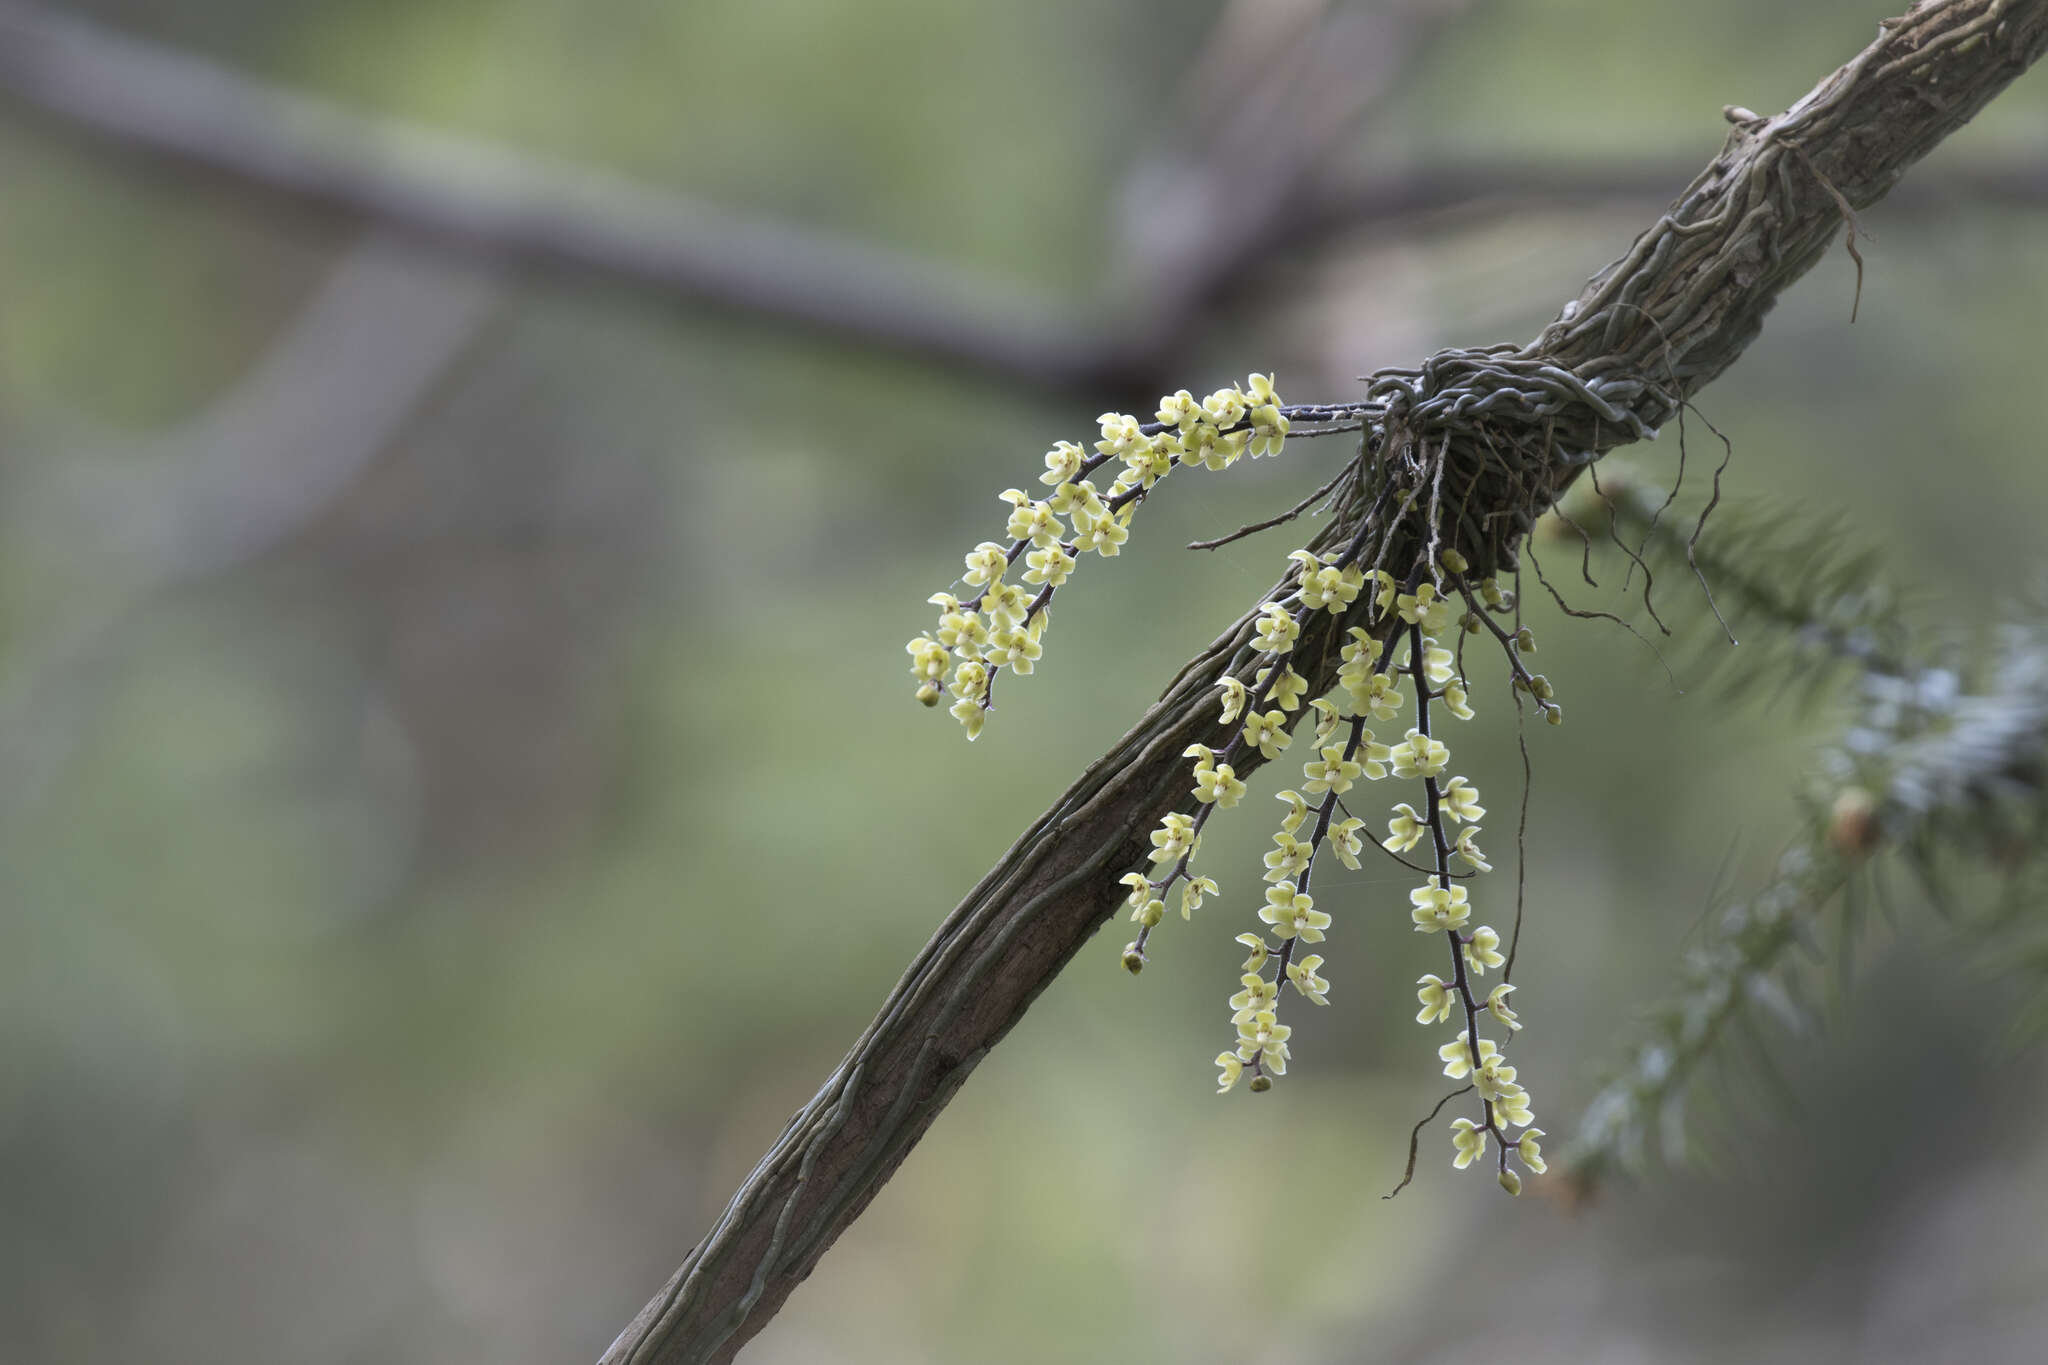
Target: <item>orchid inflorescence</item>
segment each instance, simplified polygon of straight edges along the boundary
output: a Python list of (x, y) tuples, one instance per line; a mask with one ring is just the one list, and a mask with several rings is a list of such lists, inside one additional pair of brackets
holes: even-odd
[[(1545, 1169), (1528, 1093), (1502, 1048), (1522, 1023), (1508, 999), (1516, 988), (1504, 979), (1487, 990), (1482, 978), (1507, 964), (1498, 930), (1472, 926), (1473, 907), (1465, 881), (1492, 868), (1476, 839), (1485, 810), (1467, 778), (1449, 774), (1450, 751), (1431, 722), (1439, 714), (1468, 720), (1474, 713), (1453, 651), (1438, 642), (1452, 629), (1481, 630), (1482, 594), (1504, 609), (1509, 599), (1490, 578), (1471, 589), (1463, 555), (1447, 549), (1440, 563), (1440, 581), (1469, 601), (1461, 615), (1436, 581), (1397, 582), (1388, 571), (1326, 564), (1304, 550), (1292, 557), (1301, 566), (1293, 606), (1296, 621), (1317, 610), (1343, 611), (1370, 584), (1374, 592), (1368, 624), (1350, 629), (1333, 698), (1315, 700), (1314, 757), (1304, 764), (1302, 786), (1277, 794), (1287, 808), (1266, 857), (1263, 929), (1238, 936), (1248, 952), (1231, 1006), (1237, 1041), (1216, 1058), (1223, 1093), (1249, 1075), (1249, 1089), (1264, 1092), (1288, 1067), (1292, 1026), (1278, 1022), (1283, 983), (1313, 1003), (1328, 1004), (1323, 955), (1301, 949), (1321, 943), (1334, 922), (1310, 891), (1318, 860), (1326, 851), (1355, 871), (1371, 834), (1343, 800), (1360, 781), (1420, 781), (1420, 804), (1394, 803), (1380, 851), (1423, 879), (1408, 895), (1413, 930), (1446, 937), (1449, 975), (1426, 974), (1418, 980), (1419, 1023), (1461, 1022), (1462, 1032), (1438, 1049), (1445, 1075), (1480, 1093), (1481, 1113), (1453, 1121), (1454, 1166), (1468, 1167), (1494, 1144), (1501, 1184), (1519, 1193), (1520, 1177), (1507, 1163), (1511, 1151), (1531, 1171)], [(1189, 872), (1201, 823), (1220, 802), (1204, 796), (1234, 749), (1288, 741), (1287, 633), (1274, 629), (1263, 681), (1245, 697), (1226, 679), (1221, 719), (1244, 725), (1222, 756), (1195, 745), (1197, 814), (1152, 835), (1165, 875), (1124, 877), (1141, 933), (1126, 950), (1126, 966), (1141, 967), (1148, 936), (1175, 881), (1184, 881), (1183, 912), (1218, 888)], [(1381, 742), (1369, 723), (1399, 722), (1406, 707), (1403, 684), (1413, 693), (1413, 724), (1393, 743)], [(1540, 705), (1557, 715), (1546, 685), (1530, 677)], [(1533, 647), (1529, 637), (1498, 632), (1521, 652)], [(1267, 620), (1290, 609), (1286, 601), (1264, 604)], [(1409, 861), (1416, 846), (1424, 846), (1426, 863)], [(1501, 1042), (1481, 1035), (1485, 1027), (1500, 1031)]]
[[(1288, 1067), (1292, 1027), (1279, 1021), (1283, 985), (1316, 1004), (1329, 1003), (1320, 945), (1334, 922), (1310, 888), (1325, 852), (1355, 871), (1368, 843), (1421, 878), (1408, 897), (1413, 931), (1445, 937), (1448, 974), (1420, 977), (1418, 1023), (1459, 1023), (1458, 1037), (1437, 1049), (1445, 1075), (1479, 1094), (1479, 1115), (1453, 1121), (1454, 1166), (1463, 1169), (1493, 1151), (1501, 1185), (1516, 1194), (1522, 1183), (1508, 1156), (1530, 1171), (1545, 1170), (1528, 1094), (1504, 1050), (1522, 1022), (1509, 1002), (1514, 945), (1487, 924), (1476, 925), (1466, 881), (1492, 868), (1476, 839), (1486, 810), (1469, 780), (1453, 774), (1437, 717), (1472, 718), (1461, 637), (1489, 631), (1506, 654), (1514, 687), (1553, 723), (1562, 718), (1548, 682), (1521, 662), (1535, 647), (1529, 630), (1493, 618), (1517, 612), (1515, 595), (1434, 538), (1404, 580), (1365, 559), (1363, 537), (1330, 559), (1302, 548), (1276, 600), (1261, 603), (1241, 652), (1219, 679), (1219, 745), (1190, 744), (1192, 809), (1169, 811), (1150, 835), (1150, 867), (1120, 877), (1137, 931), (1122, 961), (1135, 974), (1172, 898), (1184, 919), (1221, 892), (1217, 880), (1193, 870), (1208, 819), (1247, 795), (1239, 766), (1276, 758), (1294, 743), (1296, 724), (1312, 713), (1314, 737), (1299, 786), (1277, 793), (1286, 808), (1265, 863), (1261, 928), (1237, 936), (1248, 952), (1231, 1006), (1236, 1042), (1217, 1057), (1221, 1094), (1248, 1076), (1250, 1091), (1265, 1092)], [(1342, 423), (1346, 408), (1285, 408), (1265, 376), (1253, 375), (1243, 389), (1223, 389), (1198, 402), (1185, 390), (1162, 400), (1154, 423), (1105, 412), (1093, 455), (1062, 441), (1046, 457), (1047, 500), (1008, 489), (1010, 545), (985, 541), (966, 557), (967, 594), (937, 593), (938, 627), (908, 644), (920, 702), (937, 705), (943, 683), (971, 740), (984, 725), (1000, 669), (1028, 675), (1040, 657), (1049, 601), (1087, 551), (1114, 557), (1126, 541), (1135, 508), (1163, 476), (1182, 464), (1224, 469), (1244, 455), (1277, 454), (1295, 422)], [(1319, 612), (1343, 628), (1335, 686), (1318, 698), (1292, 656)], [(1419, 782), (1414, 801), (1394, 803), (1383, 839), (1344, 803), (1360, 782)], [(1409, 704), (1413, 721), (1397, 739), (1382, 742), (1371, 725), (1398, 726)], [(1104, 491), (1088, 475), (1114, 458), (1124, 466)], [(1004, 581), (1021, 558), (1032, 590)]]
[[(1353, 408), (1283, 405), (1268, 376), (1253, 373), (1244, 386), (1219, 389), (1199, 401), (1186, 389), (1162, 398), (1152, 423), (1115, 411), (1102, 413), (1092, 455), (1076, 442), (1060, 441), (1046, 454), (1039, 481), (1053, 490), (1044, 500), (1012, 487), (999, 496), (1011, 508), (1005, 529), (1010, 542), (984, 541), (965, 557), (964, 594), (946, 590), (927, 599), (941, 611), (936, 626), (907, 644), (919, 702), (935, 707), (946, 690), (955, 698), (950, 710), (974, 740), (993, 706), (993, 687), (1001, 669), (1028, 676), (1041, 656), (1051, 599), (1088, 553), (1115, 558), (1127, 540), (1138, 505), (1175, 468), (1192, 465), (1219, 472), (1248, 455), (1253, 459), (1279, 454), (1296, 422), (1315, 423), (1314, 435), (1355, 428)], [(1123, 464), (1107, 488), (1098, 488), (1091, 475), (1113, 460)], [(1021, 558), (1025, 569), (1011, 578)]]

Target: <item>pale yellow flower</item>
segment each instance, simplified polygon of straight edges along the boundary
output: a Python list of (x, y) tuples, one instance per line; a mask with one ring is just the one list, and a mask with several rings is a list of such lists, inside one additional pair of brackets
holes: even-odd
[(1487, 1140), (1486, 1130), (1468, 1118), (1461, 1116), (1452, 1122), (1452, 1132), (1454, 1147), (1454, 1168), (1465, 1169), (1484, 1154)]
[(1197, 801), (1206, 804), (1214, 802), (1220, 809), (1229, 809), (1238, 804), (1246, 791), (1246, 784), (1236, 776), (1233, 765), (1223, 764), (1213, 768), (1203, 767), (1197, 770), (1195, 792)]
[(1345, 757), (1342, 747), (1333, 746), (1322, 749), (1320, 758), (1304, 765), (1305, 789), (1308, 794), (1320, 794), (1333, 791), (1339, 795), (1349, 791), (1363, 771), (1363, 765)]
[(1266, 853), (1263, 860), (1268, 870), (1264, 875), (1264, 880), (1276, 882), (1295, 879), (1308, 864), (1312, 851), (1310, 843), (1298, 839), (1284, 829), (1274, 835), (1275, 848)]
[(1456, 856), (1477, 872), (1492, 871), (1492, 864), (1487, 861), (1475, 838), (1479, 831), (1478, 826), (1467, 826), (1460, 833), (1454, 849)]
[(1241, 978), (1241, 990), (1230, 998), (1229, 1003), (1234, 1012), (1232, 1022), (1240, 1025), (1262, 1011), (1271, 1009), (1277, 999), (1278, 989), (1277, 983), (1267, 981), (1254, 972), (1246, 972)]
[(1519, 1021), (1517, 1013), (1506, 1003), (1506, 996), (1517, 988), (1513, 984), (1503, 983), (1494, 988), (1487, 998), (1487, 1008), (1492, 1015), (1511, 1030), (1520, 1030), (1523, 1026)]
[(1294, 881), (1282, 881), (1269, 888), (1266, 893), (1267, 905), (1259, 911), (1260, 918), (1270, 924), (1274, 935), (1283, 940), (1297, 937), (1304, 943), (1314, 943), (1323, 940), (1323, 930), (1331, 925), (1331, 916), (1314, 908), (1314, 898), (1307, 893), (1298, 891)]
[(1284, 655), (1291, 651), (1299, 635), (1300, 628), (1286, 608), (1279, 603), (1267, 602), (1260, 607), (1262, 612), (1255, 629), (1255, 646), (1265, 653)]
[(1289, 812), (1281, 821), (1281, 831), (1290, 834), (1297, 832), (1308, 814), (1309, 807), (1300, 794), (1292, 790), (1284, 790), (1276, 794), (1276, 799), (1289, 803)]
[(1228, 724), (1235, 721), (1242, 712), (1247, 702), (1247, 690), (1242, 681), (1233, 676), (1226, 676), (1215, 685), (1222, 690), (1222, 713), (1220, 718), (1223, 723)]
[(1419, 979), (1417, 997), (1422, 1008), (1415, 1017), (1418, 1023), (1427, 1024), (1448, 1020), (1457, 1003), (1457, 997), (1450, 984), (1433, 974), (1427, 974)]
[(1293, 738), (1287, 731), (1287, 716), (1282, 711), (1274, 710), (1264, 713), (1250, 712), (1246, 715), (1243, 731), (1244, 742), (1255, 748), (1267, 759), (1275, 758), (1291, 744)]
[(1397, 853), (1406, 852), (1422, 839), (1428, 828), (1419, 814), (1406, 802), (1396, 804), (1393, 808), (1393, 817), (1389, 823), (1389, 836), (1381, 842), (1384, 848)]
[(1270, 948), (1261, 936), (1251, 933), (1239, 934), (1234, 941), (1244, 945), (1250, 950), (1250, 954), (1242, 965), (1242, 970), (1247, 973), (1257, 973), (1263, 970), (1270, 953)]
[(1289, 964), (1287, 971), (1288, 978), (1300, 993), (1315, 1003), (1325, 1005), (1329, 1003), (1326, 997), (1330, 983), (1316, 974), (1324, 959), (1319, 955), (1311, 954)]
[(1455, 930), (1467, 922), (1470, 912), (1465, 887), (1455, 884), (1447, 889), (1430, 883), (1411, 892), (1412, 917), (1417, 932), (1433, 932), (1439, 930)]
[[(1473, 1063), (1469, 1031), (1461, 1031), (1456, 1041), (1445, 1045), (1439, 1049), (1439, 1056), (1445, 1063), (1443, 1074), (1452, 1079), (1461, 1079), (1473, 1071)], [(1482, 1068), (1497, 1055), (1497, 1048), (1491, 1040), (1481, 1038), (1478, 1043), (1478, 1062)]]
[(1078, 444), (1061, 440), (1045, 457), (1046, 472), (1040, 476), (1040, 481), (1048, 485), (1056, 486), (1073, 482), (1078, 478), (1085, 459), (1085, 452)]
[(1488, 968), (1498, 968), (1506, 961), (1498, 949), (1501, 941), (1497, 932), (1489, 926), (1480, 926), (1472, 934), (1469, 942), (1461, 946), (1469, 970), (1476, 975), (1483, 975)]
[(1440, 808), (1445, 817), (1455, 823), (1479, 821), (1485, 814), (1484, 808), (1478, 804), (1480, 794), (1461, 776), (1453, 776), (1441, 792)]
[(1159, 829), (1152, 831), (1150, 838), (1155, 850), (1149, 855), (1154, 864), (1174, 862), (1193, 851), (1195, 842), (1193, 816), (1173, 811), (1165, 816)]

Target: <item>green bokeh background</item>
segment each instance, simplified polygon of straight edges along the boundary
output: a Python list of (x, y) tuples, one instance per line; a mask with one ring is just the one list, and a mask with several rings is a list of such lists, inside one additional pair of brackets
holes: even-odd
[[(1346, 458), (1340, 441), (1162, 490), (1124, 553), (1065, 591), (1041, 673), (1014, 686), (978, 744), (910, 702), (901, 642), (1049, 442), (1153, 395), (1050, 396), (588, 280), (517, 272), (139, 160), (0, 102), (0, 1108), (0, 1359), (27, 1361), (535, 1362), (594, 1359), (688, 1249), (958, 896), (1204, 642), (1274, 580), (1286, 532), (1196, 556), (1177, 547), (1287, 506)], [(1740, 1067), (1705, 1108), (1711, 1168), (1618, 1186), (1578, 1212), (1451, 1172), (1435, 1133), (1414, 1188), (1383, 1202), (1441, 1079), (1409, 1001), (1425, 959), (1383, 867), (1329, 883), (1331, 1009), (1296, 1013), (1296, 1071), (1261, 1099), (1210, 1095), (1274, 772), (1204, 848), (1230, 897), (1162, 930), (1145, 976), (1126, 978), (1109, 931), (1052, 986), (746, 1357), (762, 1361), (2030, 1361), (2048, 1354), (2039, 1056), (2006, 1036), (2005, 991), (1923, 916), (1877, 938), (1822, 1030), (1770, 1037), (1797, 1099), (1764, 1104)], [(941, 261), (1081, 310), (1114, 293), (1102, 270), (1127, 168), (1169, 133), (1170, 89), (1217, 17), (1213, 3), (950, 5), (924, 0), (420, 0), (404, 3), (107, 0), (76, 11), (330, 99)], [(1846, 257), (1825, 260), (1702, 405), (1733, 443), (1732, 494), (1806, 508), (1875, 546), (1938, 623), (1989, 622), (2039, 570), (2039, 417), (2048, 251), (2042, 213), (1962, 198), (1913, 215), (1868, 214), (1860, 320)], [(1571, 722), (1535, 734), (1518, 1063), (1557, 1137), (1719, 886), (1753, 885), (1776, 853), (1826, 716), (1686, 687), (1712, 634), (1689, 608), (1675, 686), (1636, 641), (1536, 604), (1531, 615)], [(1882, 6), (1534, 0), (1476, 6), (1418, 59), (1358, 138), (1361, 164), (1530, 160), (1561, 172), (1663, 157), (1683, 176), (1719, 146), (1723, 103), (1780, 109), (1869, 38)], [(488, 316), (366, 465), (263, 553), (201, 565), (168, 585), (148, 578), (128, 510), (203, 456), (206, 425), (350, 262), (486, 292)], [(1210, 319), (1181, 362), (1190, 389), (1275, 369), (1290, 400), (1346, 397), (1354, 376), (1447, 346), (1526, 338), (1656, 211), (1645, 201), (1384, 226), (1270, 263), (1265, 300)], [(2048, 84), (2032, 75), (1931, 158), (1927, 170), (2047, 157)], [(1486, 685), (1458, 756), (1487, 795), (1503, 900), (1519, 761), (1503, 690)], [(259, 480), (290, 468), (297, 436), (244, 454)], [(1646, 481), (1675, 470), (1671, 437), (1626, 455)]]

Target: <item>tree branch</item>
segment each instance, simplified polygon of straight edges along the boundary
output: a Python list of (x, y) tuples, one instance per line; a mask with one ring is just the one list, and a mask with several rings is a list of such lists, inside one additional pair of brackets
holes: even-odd
[[(1535, 202), (1574, 205), (1663, 198), (1690, 168), (1662, 160), (1606, 166), (1443, 164), (1338, 181), (1322, 175), (1334, 143), (1357, 126), (1465, 1), (1331, 16), (1284, 33), (1277, 48), (1250, 53), (1226, 15), (1211, 56), (1192, 69), (1188, 101), (1203, 141), (1138, 170), (1118, 252), (1130, 296), (1111, 324), (1049, 309), (1026, 292), (848, 239), (727, 211), (615, 178), (354, 112), (21, 0), (0, 0), (0, 88), (40, 114), (225, 183), (401, 228), (466, 250), (617, 282), (679, 301), (774, 321), (1043, 389), (1093, 391), (1143, 389), (1167, 374), (1196, 321), (1255, 279), (1260, 258), (1360, 230), (1404, 231), (1451, 214), (1489, 218)], [(1990, 164), (1928, 179), (1900, 202), (1925, 213), (1962, 196), (2027, 205), (2048, 204), (2048, 175), (2032, 160)]]
[(1120, 371), (1125, 362), (1098, 330), (1049, 315), (1031, 296), (876, 247), (728, 212), (591, 171), (540, 161), (471, 141), (351, 112), (341, 106), (256, 81), (218, 65), (18, 0), (0, 0), (0, 85), (21, 101), (122, 144), (246, 185), (396, 226), (484, 253), (614, 278), (700, 304), (796, 323), (806, 328), (1055, 388), (1072, 388)]
[(110, 667), (130, 633), (168, 596), (268, 554), (325, 513), (419, 414), (497, 316), (503, 289), (490, 272), (449, 270), (408, 243), (379, 232), (345, 252), (313, 296), (236, 384), (179, 429), (141, 440), (69, 431), (9, 431), (13, 446), (35, 443), (42, 458), (16, 462), (0, 527), (13, 543), (93, 567), (94, 586), (66, 591), (68, 611), (47, 630), (11, 644), (9, 670), (0, 684), (0, 756), (9, 780), (0, 789), (0, 820), (36, 806), (117, 671)]
[[(1377, 375), (1368, 393), (1385, 396), (1380, 438), (1451, 450), (1474, 440), (1528, 442), (1544, 461), (1533, 473), (1556, 491), (1603, 451), (1649, 433), (1741, 353), (1779, 293), (1820, 258), (1841, 220), (1840, 202), (1858, 209), (1880, 198), (1915, 161), (1966, 121), (2048, 48), (2048, 0), (1948, 0), (1884, 23), (1877, 41), (1777, 119), (1745, 121), (1687, 192), (1528, 347), (1445, 353), (1415, 371)], [(939, 928), (817, 1096), (796, 1115), (683, 1265), (604, 1354), (606, 1365), (725, 1362), (764, 1325), (837, 1236), (865, 1207), (973, 1068), (1124, 898), (1112, 874), (1141, 860), (1146, 830), (1167, 811), (1189, 805), (1184, 747), (1219, 737), (1211, 684), (1252, 631), (1249, 614), (1187, 666), (1143, 718), (1033, 825)], [(1322, 635), (1352, 624), (1319, 614), (1292, 657), (1315, 664), (1311, 696), (1331, 685), (1335, 654)], [(1508, 554), (1528, 509), (1523, 490), (1479, 484), (1476, 525), (1509, 514)], [(1359, 528), (1356, 504), (1342, 507), (1311, 548), (1341, 547)], [(1399, 522), (1396, 564), (1434, 529)]]
[[(1298, 62), (1245, 74), (1283, 93), (1279, 112), (1257, 121), (1241, 104), (1204, 145), (1182, 151), (1166, 180), (1201, 202), (1132, 219), (1120, 254), (1130, 275), (1138, 263), (1163, 266), (1134, 282), (1108, 321), (1045, 308), (1035, 295), (873, 245), (720, 209), (686, 197), (457, 137), (362, 114), (22, 0), (0, 0), (0, 87), (30, 107), (122, 145), (229, 182), (405, 229), (467, 250), (614, 280), (680, 300), (776, 321), (1028, 386), (1100, 392), (1153, 386), (1188, 340), (1188, 323), (1241, 283), (1245, 268), (1288, 230), (1291, 206), (1310, 192), (1323, 152), (1408, 70), (1408, 58), (1470, 1), (1444, 0), (1308, 24), (1299, 46), (1321, 57), (1305, 74)], [(1139, 241), (1137, 224), (1181, 224), (1172, 242)], [(1266, 149), (1248, 162), (1247, 140)]]

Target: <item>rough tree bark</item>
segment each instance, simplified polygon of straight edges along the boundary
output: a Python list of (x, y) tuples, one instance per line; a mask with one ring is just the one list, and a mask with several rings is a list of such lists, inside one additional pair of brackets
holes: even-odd
[[(1782, 115), (1767, 120), (1729, 110), (1734, 129), (1722, 151), (1656, 222), (1529, 346), (1444, 353), (1416, 371), (1381, 376), (1369, 392), (1391, 394), (1364, 459), (1391, 459), (1396, 445), (1515, 446), (1541, 457), (1532, 472), (1553, 497), (1599, 454), (1653, 431), (1742, 353), (1780, 292), (1820, 259), (1846, 217), (1883, 196), (1907, 169), (2026, 69), (2048, 45), (2048, 0), (1935, 0), (1881, 25), (1878, 39)], [(605, 1365), (665, 1365), (728, 1361), (770, 1318), (845, 1227), (859, 1215), (978, 1062), (1124, 899), (1114, 874), (1143, 862), (1147, 831), (1166, 811), (1188, 804), (1184, 747), (1219, 730), (1212, 684), (1251, 634), (1248, 614), (1182, 670), (1158, 702), (1025, 833), (941, 925), (832, 1075), (768, 1150), (709, 1232), (604, 1355)], [(1494, 478), (1477, 485), (1477, 524), (1503, 513), (1508, 530), (1460, 547), (1505, 563), (1540, 501)], [(1334, 621), (1296, 647), (1296, 660), (1319, 660), (1311, 696), (1332, 685), (1336, 658), (1323, 643), (1352, 622)], [(1340, 507), (1314, 548), (1344, 547), (1365, 517), (1356, 500)], [(1411, 544), (1425, 526), (1381, 528)], [(1487, 457), (1473, 448), (1468, 467), (1485, 472)]]

